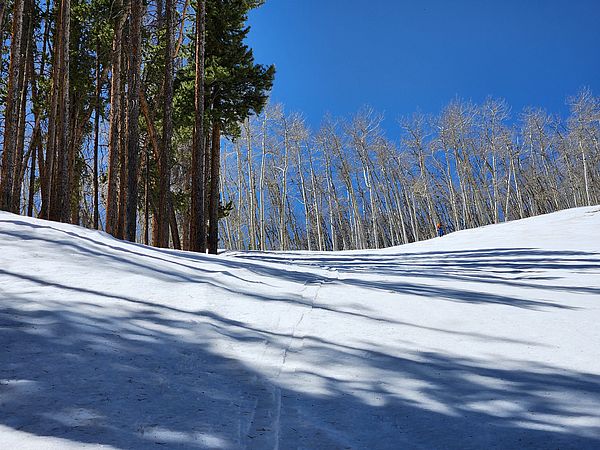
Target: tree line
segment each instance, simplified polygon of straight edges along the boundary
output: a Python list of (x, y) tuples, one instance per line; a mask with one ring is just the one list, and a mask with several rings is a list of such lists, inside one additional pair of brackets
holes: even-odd
[(460, 100), (451, 101), (439, 115), (414, 114), (399, 120), (400, 140), (396, 143), (385, 137), (382, 115), (366, 107), (350, 120), (326, 117), (316, 132), (311, 131), (300, 114), (286, 113), (282, 105), (270, 106), (258, 116), (246, 120), (237, 139), (228, 141), (223, 155), (222, 196), (235, 204), (231, 214), (221, 222), (223, 246), (234, 249), (267, 250), (333, 250), (379, 248), (403, 244), (436, 236), (437, 223), (449, 232), (552, 212), (560, 209), (600, 204), (600, 99), (585, 89), (567, 100), (571, 114), (565, 119), (538, 108), (530, 108), (513, 115), (506, 101), (490, 98), (480, 105)]
[(382, 115), (366, 107), (350, 119), (325, 117), (319, 129), (311, 131), (300, 114), (286, 112), (282, 105), (265, 106), (274, 78), (274, 67), (257, 64), (246, 43), (248, 11), (263, 4), (257, 0), (0, 0), (0, 117), (1, 125), (0, 209), (104, 230), (116, 237), (153, 245), (216, 253), (218, 247), (259, 250), (331, 250), (381, 248), (434, 237), (437, 223), (452, 231), (556, 211), (560, 209), (600, 203), (600, 100), (585, 88), (567, 101), (571, 112), (566, 119), (532, 107), (514, 114), (504, 100), (489, 99), (482, 104), (459, 100), (451, 101), (438, 115), (415, 114), (397, 121), (401, 136), (396, 142), (385, 136)]
[(0, 0), (0, 109), (3, 131), (0, 176), (0, 209), (107, 231), (115, 237), (154, 245), (217, 253), (219, 219), (226, 212), (219, 198), (221, 137), (236, 134), (241, 122), (262, 110), (273, 82), (275, 67), (256, 64), (251, 50), (244, 41), (249, 29), (246, 24), (248, 11), (261, 5), (261, 0)]

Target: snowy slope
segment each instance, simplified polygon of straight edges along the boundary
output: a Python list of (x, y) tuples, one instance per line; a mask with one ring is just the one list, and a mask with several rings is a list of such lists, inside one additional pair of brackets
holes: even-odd
[(452, 449), (499, 448), (600, 449), (600, 207), (570, 210), (535, 218), (454, 233), (442, 238), (385, 250), (330, 253), (227, 253), (218, 257), (160, 250), (120, 242), (104, 234), (71, 226), (0, 213), (0, 449), (105, 448), (149, 449), (154, 448)]

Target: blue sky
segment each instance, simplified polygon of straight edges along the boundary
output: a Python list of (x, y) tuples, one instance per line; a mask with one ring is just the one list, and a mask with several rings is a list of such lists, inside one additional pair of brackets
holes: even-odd
[(275, 63), (277, 72), (272, 99), (285, 104), (287, 109), (303, 112), (310, 125), (316, 128), (325, 112), (348, 117), (367, 104), (386, 114), (386, 127), (393, 133), (396, 117), (419, 110), (435, 114), (455, 96), (479, 102), (490, 95), (505, 98), (512, 107), (514, 117), (526, 105), (540, 106), (551, 112), (566, 114), (565, 98), (586, 85), (600, 96), (600, 0), (277, 0), (267, 0), (264, 5), (250, 14), (251, 31), (248, 42), (254, 50), (257, 63)]

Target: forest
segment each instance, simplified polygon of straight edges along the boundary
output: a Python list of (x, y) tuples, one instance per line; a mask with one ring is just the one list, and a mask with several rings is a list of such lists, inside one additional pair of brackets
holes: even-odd
[(231, 214), (221, 221), (221, 234), (227, 248), (259, 250), (336, 250), (382, 248), (432, 238), (439, 223), (448, 232), (534, 216), (569, 208), (600, 204), (600, 100), (587, 89), (583, 89), (568, 100), (570, 114), (566, 119), (535, 107), (514, 113), (505, 100), (489, 98), (480, 105), (459, 99), (453, 100), (437, 115), (416, 114), (398, 119), (399, 143), (386, 138), (383, 115), (366, 106), (350, 120), (326, 117), (316, 132), (311, 131), (300, 114), (286, 113), (282, 105), (269, 106), (259, 115), (244, 121), (239, 138), (226, 143), (222, 157), (222, 197), (234, 203)]
[(301, 113), (287, 111), (283, 105), (269, 103), (269, 93), (276, 79), (275, 66), (258, 64), (246, 42), (248, 12), (264, 3), (258, 0), (13, 0), (0, 2), (1, 67), (0, 72), (1, 169), (0, 174), (0, 210), (103, 230), (117, 238), (162, 247), (217, 253), (217, 248), (263, 250), (335, 250), (380, 248), (432, 238), (439, 223), (446, 233), (600, 202), (600, 99), (585, 87), (568, 99), (568, 118), (533, 107), (514, 112), (504, 99), (489, 98), (480, 104), (457, 98), (436, 115), (418, 113), (397, 119), (398, 139), (386, 138), (386, 125), (392, 120), (367, 106), (348, 118), (325, 116), (317, 130), (308, 126)]
[[(17, 0), (0, 2), (0, 18), (2, 42), (2, 162), (0, 186), (0, 209), (104, 230), (117, 238), (150, 243), (155, 246), (217, 252), (219, 217), (226, 213), (219, 201), (219, 171), (221, 136), (235, 135), (239, 123), (263, 108), (274, 79), (274, 67), (256, 64), (251, 50), (245, 44), (247, 12), (263, 3), (255, 0), (146, 1), (126, 0)], [(187, 231), (182, 237), (182, 220)]]

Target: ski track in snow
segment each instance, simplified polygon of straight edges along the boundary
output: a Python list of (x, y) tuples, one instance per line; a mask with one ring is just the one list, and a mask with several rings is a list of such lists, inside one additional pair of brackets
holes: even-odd
[(0, 212), (0, 449), (146, 448), (351, 449), (504, 449), (523, 448), (600, 449), (600, 207), (591, 207), (454, 233), (442, 238), (383, 250), (328, 253), (308, 252), (226, 252), (218, 257), (157, 249), (121, 242), (102, 233)]

